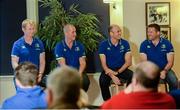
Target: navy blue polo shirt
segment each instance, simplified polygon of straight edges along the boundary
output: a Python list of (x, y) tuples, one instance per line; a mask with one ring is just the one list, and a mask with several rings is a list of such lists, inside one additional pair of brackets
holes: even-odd
[(163, 38), (160, 38), (160, 39), (159, 43), (155, 46), (152, 42), (151, 40), (146, 40), (143, 42), (142, 43), (140, 47), (140, 53), (143, 53), (147, 55), (147, 60), (151, 61), (158, 65), (161, 68), (159, 69), (164, 69), (168, 62), (167, 59), (167, 54), (171, 52), (175, 52), (174, 51), (172, 44), (170, 43), (171, 42)]
[(40, 54), (44, 52), (44, 48), (43, 44), (41, 40), (35, 37), (34, 36), (33, 41), (31, 45), (30, 46), (27, 42), (26, 44), (24, 37), (21, 37), (21, 38), (14, 42), (11, 54), (11, 56), (14, 56), (19, 57), (19, 62), (17, 63), (19, 63), (23, 62), (28, 61), (34, 64), (39, 68)]
[(99, 55), (103, 55), (102, 54), (106, 56), (106, 63), (108, 67), (114, 70), (115, 69), (120, 68), (123, 64), (124, 66), (125, 60), (125, 54), (128, 52), (130, 52), (130, 46), (128, 42), (129, 41), (123, 40), (125, 39), (120, 39), (117, 45), (118, 46), (116, 46), (112, 44), (110, 39), (108, 39), (106, 40), (101, 42), (99, 46), (99, 50), (98, 51)]
[(56, 60), (58, 60), (62, 58), (64, 58), (66, 63), (66, 65), (73, 67), (77, 69), (79, 69), (80, 64), (79, 62), (79, 58), (81, 57), (85, 57), (85, 51), (83, 46), (80, 42), (76, 41), (74, 41), (71, 49), (68, 47), (65, 41), (66, 40), (63, 40), (57, 44), (55, 48), (55, 52)]
[(2, 109), (46, 109), (48, 105), (47, 106), (46, 96), (45, 92), (42, 90), (40, 86), (36, 86), (32, 88), (23, 88), (17, 87), (16, 95), (13, 96), (7, 99), (3, 102)]

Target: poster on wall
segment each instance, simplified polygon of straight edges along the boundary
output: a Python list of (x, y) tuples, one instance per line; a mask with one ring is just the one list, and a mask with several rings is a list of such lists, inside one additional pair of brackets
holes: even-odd
[(159, 24), (161, 26), (170, 26), (170, 2), (147, 2), (146, 5), (146, 25), (148, 25), (154, 23)]

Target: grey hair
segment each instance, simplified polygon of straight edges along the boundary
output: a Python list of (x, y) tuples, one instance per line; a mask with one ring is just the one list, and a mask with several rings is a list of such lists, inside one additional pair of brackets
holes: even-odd
[(74, 25), (70, 24), (66, 24), (63, 29), (64, 34), (65, 33), (68, 32), (69, 28), (72, 27), (76, 27)]

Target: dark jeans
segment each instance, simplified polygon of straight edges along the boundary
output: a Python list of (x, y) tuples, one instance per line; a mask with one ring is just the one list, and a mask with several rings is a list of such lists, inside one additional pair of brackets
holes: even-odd
[(173, 70), (169, 70), (167, 74), (165, 79), (163, 80), (168, 83), (169, 87), (169, 91), (176, 90), (178, 87), (178, 80)]
[[(111, 97), (109, 88), (112, 78), (107, 75), (106, 75), (104, 71), (103, 71), (100, 76), (99, 81), (101, 90), (102, 96), (104, 100), (107, 100)], [(125, 80), (127, 82), (127, 86), (130, 82), (131, 84), (131, 81), (133, 73), (131, 70), (127, 69), (121, 73), (120, 72), (117, 76), (121, 81), (122, 79)]]
[(82, 88), (83, 90), (87, 92), (90, 84), (90, 81), (86, 73), (83, 73)]

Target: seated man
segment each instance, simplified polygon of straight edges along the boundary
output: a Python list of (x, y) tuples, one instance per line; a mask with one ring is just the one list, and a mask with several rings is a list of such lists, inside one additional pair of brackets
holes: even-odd
[(39, 73), (37, 67), (33, 64), (29, 62), (24, 62), (20, 64), (19, 64), (15, 70), (15, 79), (17, 86), (17, 88), (16, 95), (12, 96), (12, 97), (4, 101), (2, 107), (4, 109), (43, 109), (47, 108), (47, 103), (45, 97), (46, 97), (45, 93), (41, 88), (40, 86), (37, 86), (38, 76)]
[(65, 37), (64, 38), (64, 39), (56, 44), (55, 51), (56, 60), (57, 60), (59, 66), (63, 66), (64, 65), (72, 67), (77, 69), (82, 79), (82, 87), (85, 91), (89, 91), (88, 90), (90, 84), (90, 81), (86, 73), (84, 73), (84, 71), (86, 67), (86, 61), (85, 50), (83, 44), (77, 40), (76, 39), (76, 29), (74, 25), (70, 24), (66, 24), (63, 29)]
[(80, 96), (81, 84), (81, 79), (80, 75), (77, 70), (70, 67), (64, 66), (60, 67), (62, 68), (57, 68), (51, 72), (49, 76), (48, 75), (47, 86), (47, 96), (48, 108), (53, 109), (77, 109), (81, 107), (79, 106), (78, 105)]
[(113, 97), (102, 105), (102, 109), (154, 109), (152, 108), (159, 109), (172, 109), (176, 107), (174, 99), (169, 95), (165, 93), (163, 93), (157, 92), (157, 89), (160, 77), (160, 71), (158, 66), (151, 62), (147, 61), (138, 64), (132, 79), (132, 83), (123, 91), (121, 92), (117, 95)]
[(108, 100), (111, 96), (110, 95), (109, 87), (111, 80), (116, 84), (120, 84), (121, 83), (120, 78), (126, 81), (127, 81), (127, 86), (131, 81), (132, 76), (133, 72), (127, 68), (130, 66), (131, 66), (132, 58), (130, 47), (128, 41), (122, 39), (121, 35), (122, 33), (120, 27), (117, 25), (111, 25), (108, 30), (110, 35), (110, 37), (106, 40), (101, 42), (100, 46), (99, 47), (99, 54), (103, 70), (100, 76), (100, 77), (99, 81), (102, 95), (104, 100)]
[(178, 85), (178, 80), (176, 75), (172, 69), (174, 62), (174, 54), (175, 54), (173, 46), (171, 43), (171, 42), (164, 38), (162, 38), (160, 32), (161, 32), (160, 27), (158, 24), (149, 24), (147, 30), (148, 39), (142, 42), (140, 48), (140, 57), (141, 61), (150, 61), (158, 65), (161, 71), (160, 74), (160, 78), (166, 82), (168, 83), (170, 92), (172, 90), (173, 90), (177, 89)]

